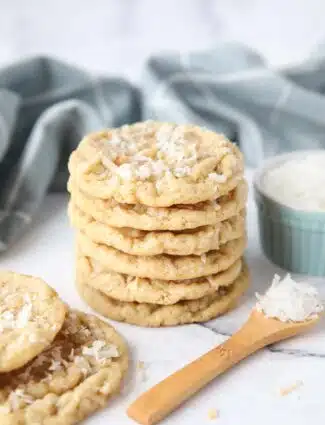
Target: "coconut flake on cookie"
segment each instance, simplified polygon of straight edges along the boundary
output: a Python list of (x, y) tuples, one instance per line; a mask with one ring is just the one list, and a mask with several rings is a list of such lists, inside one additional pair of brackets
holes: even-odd
[[(187, 124), (181, 125), (148, 121), (127, 125), (118, 128), (90, 134), (83, 139), (77, 149), (72, 154), (69, 161), (69, 168), (72, 178), (78, 180), (80, 189), (91, 196), (107, 199), (115, 199), (118, 203), (141, 204), (154, 207), (165, 207), (175, 204), (192, 204), (220, 197), (236, 186), (243, 176), (243, 158), (238, 148), (223, 136), (197, 126)], [(88, 169), (87, 163), (96, 157), (95, 164)], [(101, 161), (96, 163), (98, 155)]]
[(111, 344), (109, 345), (105, 343), (105, 341), (100, 340), (96, 340), (88, 347), (83, 347), (82, 352), (83, 355), (90, 356), (94, 357), (97, 361), (100, 361), (116, 357), (119, 357), (119, 353), (117, 347)]
[[(185, 126), (177, 126), (170, 124), (163, 124), (156, 133), (155, 140), (156, 147), (152, 150), (147, 150), (149, 155), (154, 153), (155, 158), (142, 154), (140, 148), (135, 143), (129, 140), (125, 142), (118, 134), (118, 129), (112, 131), (112, 135), (103, 152), (106, 156), (103, 160), (104, 165), (111, 169), (111, 161), (117, 166), (115, 170), (118, 176), (123, 180), (146, 180), (152, 177), (172, 176), (177, 177), (184, 177), (190, 175), (198, 158), (197, 143), (187, 136)], [(144, 138), (146, 126), (144, 126), (144, 130), (141, 134)], [(147, 129), (151, 129), (149, 121)], [(118, 163), (122, 160), (123, 163)]]

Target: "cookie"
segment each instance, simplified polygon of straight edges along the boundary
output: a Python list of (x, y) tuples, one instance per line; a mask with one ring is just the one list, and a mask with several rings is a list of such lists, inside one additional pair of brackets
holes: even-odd
[(59, 298), (56, 292), (52, 289), (41, 279), (16, 273), (4, 271), (0, 273), (0, 372), (8, 372), (21, 367), (27, 363), (49, 346), (61, 328), (65, 318), (66, 312), (66, 308), (63, 302)]
[(74, 204), (70, 203), (68, 210), (71, 223), (75, 227), (80, 230), (89, 238), (95, 242), (104, 244), (131, 255), (140, 255), (150, 256), (162, 254), (177, 255), (200, 255), (209, 251), (219, 249), (219, 246), (231, 240), (237, 239), (245, 234), (245, 211), (215, 226), (205, 226), (200, 228), (181, 231), (182, 232), (159, 231), (149, 232), (128, 227), (122, 228), (111, 227), (94, 220), (91, 216), (84, 213), (77, 207)]
[(72, 425), (83, 419), (95, 411), (105, 406), (109, 398), (119, 390), (122, 379), (128, 367), (128, 357), (126, 347), (122, 339), (111, 326), (92, 315), (88, 315), (75, 311), (69, 311), (67, 317), (61, 330), (49, 348), (24, 367), (12, 372), (0, 374), (0, 425)]
[(191, 256), (172, 256), (168, 255), (146, 256), (137, 256), (129, 255), (103, 244), (96, 244), (81, 232), (78, 232), (77, 241), (78, 248), (82, 254), (98, 261), (104, 270), (107, 269), (117, 272), (139, 277), (145, 277), (153, 279), (170, 280), (178, 280), (189, 279), (218, 273), (225, 270), (231, 266), (236, 260), (242, 256), (246, 245), (246, 238), (242, 238), (228, 242), (220, 247), (219, 251), (211, 251), (201, 256), (189, 255)]
[(71, 194), (72, 203), (77, 206), (80, 210), (92, 216), (95, 220), (113, 227), (129, 227), (142, 230), (162, 230), (177, 231), (211, 225), (217, 225), (218, 223), (236, 215), (244, 208), (247, 200), (248, 187), (246, 181), (242, 179), (234, 189), (216, 200), (189, 205), (175, 205), (168, 208), (153, 208), (138, 204), (121, 204), (112, 199), (105, 200), (85, 195), (78, 187), (74, 180), (70, 178), (68, 185), (68, 189)]
[(69, 170), (71, 175), (81, 189), (89, 195), (104, 199), (112, 198), (121, 203), (141, 204), (154, 207), (167, 207), (178, 203), (193, 204), (203, 201), (216, 199), (232, 190), (243, 176), (243, 159), (240, 150), (222, 135), (193, 125), (180, 125), (148, 121), (90, 134), (83, 139), (76, 150), (70, 155)]
[(242, 259), (238, 260), (227, 270), (218, 274), (196, 279), (177, 281), (169, 281), (145, 279), (114, 272), (101, 270), (100, 265), (88, 257), (77, 256), (77, 281), (100, 291), (111, 298), (121, 301), (128, 302), (151, 303), (163, 305), (167, 305), (174, 304), (183, 300), (188, 300), (201, 298), (207, 295), (213, 294), (221, 287), (225, 287), (232, 284), (239, 275), (242, 269)]
[(208, 321), (234, 308), (238, 300), (248, 287), (249, 283), (249, 274), (246, 265), (242, 272), (232, 285), (223, 288), (219, 288), (218, 292), (213, 295), (209, 295), (198, 300), (182, 301), (172, 305), (164, 306), (156, 304), (129, 302), (131, 303), (117, 301), (86, 284), (78, 282), (77, 287), (79, 293), (86, 303), (99, 313), (111, 319), (137, 325), (152, 327), (169, 326)]

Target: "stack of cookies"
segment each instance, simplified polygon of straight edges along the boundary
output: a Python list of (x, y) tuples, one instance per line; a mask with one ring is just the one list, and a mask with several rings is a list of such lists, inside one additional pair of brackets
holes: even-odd
[(128, 367), (128, 358), (126, 346), (122, 339), (111, 326), (92, 315), (88, 315), (68, 308), (59, 298), (56, 292), (41, 279), (9, 272), (0, 272), (0, 425), (30, 425), (43, 424), (70, 425), (75, 424), (106, 404), (111, 395), (120, 389), (122, 379)]
[(77, 230), (77, 241), (76, 278), (78, 291), (82, 297), (93, 309), (109, 318), (143, 326), (166, 326), (204, 321), (211, 319), (229, 310), (248, 286), (248, 272), (242, 258), (246, 244), (245, 223), (245, 207), (247, 195), (247, 185), (243, 177), (244, 168), (242, 155), (236, 146), (219, 134), (191, 125), (179, 125), (149, 121), (88, 135), (81, 142), (69, 159), (70, 178), (68, 186), (71, 196), (69, 214), (72, 224)]

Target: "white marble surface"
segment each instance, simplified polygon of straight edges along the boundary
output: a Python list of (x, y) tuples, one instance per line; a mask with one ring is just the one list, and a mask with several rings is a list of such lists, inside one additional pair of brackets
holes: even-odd
[[(271, 425), (275, 424), (304, 425), (311, 422), (323, 423), (325, 416), (323, 389), (323, 379), (325, 379), (325, 331), (323, 322), (316, 330), (309, 334), (261, 351), (218, 379), (163, 423), (173, 425), (197, 425), (213, 423), (208, 417), (209, 409), (218, 409), (220, 417), (214, 421), (221, 425), (249, 425), (256, 424)], [(249, 244), (247, 256), (253, 275), (253, 287), (245, 297), (240, 308), (225, 316), (203, 325), (192, 325), (172, 328), (156, 329), (140, 328), (124, 324), (114, 323), (129, 342), (132, 359), (132, 367), (123, 393), (118, 397), (103, 411), (84, 423), (88, 425), (129, 425), (133, 423), (125, 414), (126, 407), (140, 393), (196, 357), (221, 342), (244, 322), (252, 305), (254, 290), (265, 288), (277, 269), (264, 258), (259, 249), (257, 234), (256, 211), (251, 198), (248, 207), (248, 222)], [(50, 195), (43, 206), (35, 223), (26, 236), (7, 253), (0, 257), (0, 267), (41, 276), (57, 289), (61, 296), (74, 307), (88, 310), (75, 291), (73, 281), (74, 270), (73, 233), (69, 226), (66, 214), (67, 197), (63, 195)], [(293, 385), (301, 380), (303, 384), (299, 389), (284, 397), (279, 394), (279, 390)], [(139, 359), (145, 363), (145, 376), (136, 369), (135, 364)], [(317, 282), (325, 299), (325, 282), (319, 279)]]

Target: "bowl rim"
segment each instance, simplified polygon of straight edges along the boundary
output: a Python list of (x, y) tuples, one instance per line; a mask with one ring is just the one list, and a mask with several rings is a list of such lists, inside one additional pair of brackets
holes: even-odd
[(325, 147), (324, 149), (320, 149), (300, 150), (276, 155), (264, 161), (262, 165), (254, 172), (253, 179), (253, 186), (254, 190), (269, 200), (281, 207), (296, 215), (297, 213), (303, 215), (313, 216), (313, 218), (325, 219), (325, 211), (304, 210), (304, 209), (295, 208), (278, 200), (271, 194), (266, 191), (262, 183), (262, 179), (266, 172), (267, 172), (278, 165), (283, 163), (288, 160), (316, 153), (320, 154), (325, 155)]

